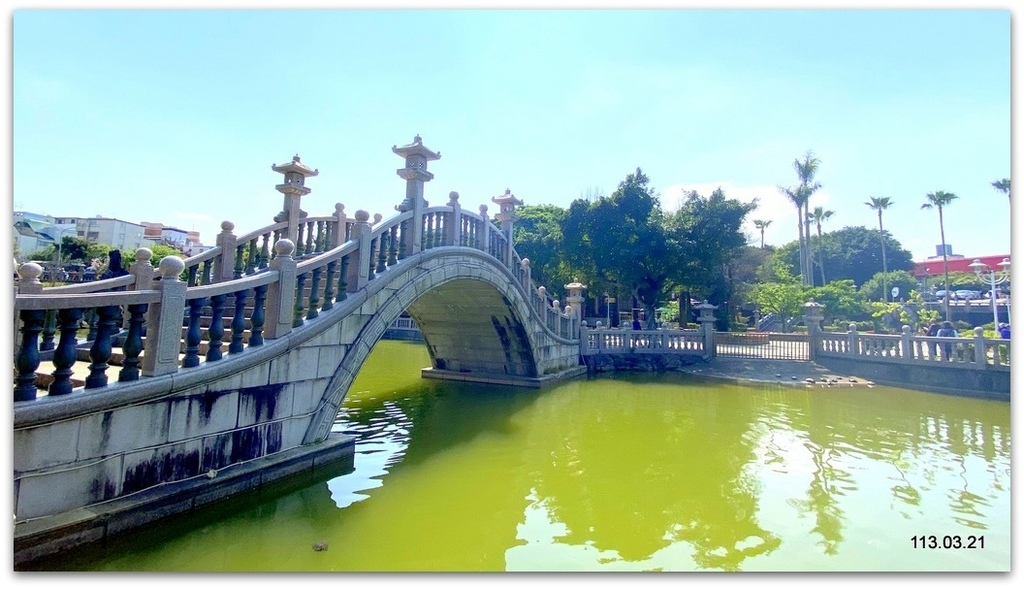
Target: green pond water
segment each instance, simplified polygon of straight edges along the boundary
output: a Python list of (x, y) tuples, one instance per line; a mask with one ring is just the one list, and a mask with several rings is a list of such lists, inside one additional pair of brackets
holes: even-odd
[(420, 379), (419, 369), (430, 362), (422, 344), (380, 341), (352, 387), (334, 428), (359, 436), (353, 472), (258, 502), (242, 499), (232, 509), (191, 518), (187, 523), (132, 536), (129, 541), (63, 559), (59, 569), (108, 571), (1010, 571), (1011, 423), (1009, 403), (884, 388), (802, 387), (726, 384), (682, 374), (620, 374), (574, 380), (538, 391)]

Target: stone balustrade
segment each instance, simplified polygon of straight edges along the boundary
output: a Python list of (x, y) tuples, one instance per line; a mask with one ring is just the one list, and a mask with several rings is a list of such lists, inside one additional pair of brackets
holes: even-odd
[[(32, 262), (20, 266), (14, 305), (15, 401), (31, 401), (45, 391), (52, 395), (109, 386), (104, 372), (119, 363), (119, 382), (169, 374), (222, 360), (281, 337), (304, 325), (416, 253), (443, 247), (465, 247), (485, 252), (506, 266), (543, 325), (561, 339), (578, 340), (580, 333), (578, 317), (532, 283), (529, 260), (519, 258), (511, 242), (515, 206), (520, 203), (508, 192), (491, 200), (501, 205), (500, 227), (488, 218), (486, 204), (477, 212), (462, 210), (457, 192), (451, 192), (446, 206), (427, 207), (422, 198), (423, 183), (431, 178), (423, 162), (408, 163), (424, 150), (417, 136), (413, 146), (394, 150), (407, 158), (407, 166), (398, 173), (407, 180), (407, 198), (389, 220), (362, 210), (348, 217), (342, 204), (336, 204), (333, 215), (311, 217), (299, 208), (299, 198), (310, 191), (301, 181), (315, 174), (299, 162), (273, 168), (286, 174), (287, 182), (276, 187), (285, 195), (284, 210), (267, 226), (236, 237), (233, 222), (223, 221), (214, 248), (190, 258), (165, 257), (157, 270), (150, 265), (151, 251), (140, 247), (128, 276), (69, 286), (44, 288), (39, 279), (42, 268)], [(79, 326), (90, 321), (90, 377), (82, 384), (72, 379), (79, 346)], [(52, 362), (55, 368), (49, 377), (38, 373), (43, 362)]]

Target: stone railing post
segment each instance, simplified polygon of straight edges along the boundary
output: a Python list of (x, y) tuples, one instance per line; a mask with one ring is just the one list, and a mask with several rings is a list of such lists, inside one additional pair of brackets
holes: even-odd
[(348, 273), (346, 280), (348, 292), (354, 292), (364, 287), (368, 282), (368, 274), (369, 268), (375, 261), (371, 259), (371, 228), (369, 222), (369, 212), (359, 209), (355, 214), (355, 222), (352, 228), (350, 239), (358, 243), (358, 250), (351, 255), (351, 260), (348, 267)]
[(222, 231), (216, 237), (216, 245), (220, 248), (220, 252), (213, 263), (217, 274), (211, 279), (216, 283), (233, 279), (233, 274), (235, 267), (235, 261), (237, 241), (237, 236), (233, 235), (234, 224), (229, 221), (223, 221), (221, 224)]
[(186, 299), (187, 285), (179, 279), (184, 267), (184, 261), (175, 255), (162, 258), (159, 264), (160, 281), (154, 283), (155, 289), (161, 292), (160, 301), (149, 306), (146, 316), (146, 335), (141, 366), (142, 376), (156, 376), (177, 372), (179, 363), (179, 355), (181, 348), (181, 333)]
[(281, 239), (275, 243), (274, 247), (276, 255), (269, 263), (269, 268), (279, 273), (278, 280), (270, 284), (267, 292), (264, 331), (264, 339), (271, 339), (280, 338), (292, 330), (295, 304), (297, 273), (297, 261), (291, 256), (296, 247), (291, 240)]
[(974, 357), (975, 367), (981, 369), (985, 369), (987, 365), (987, 358), (985, 341), (983, 328), (979, 326), (974, 328), (973, 332), (974, 336)]
[(847, 346), (847, 353), (852, 356), (856, 356), (859, 355), (858, 346), (858, 336), (856, 323), (851, 322), (848, 327)]
[(813, 362), (816, 358), (817, 352), (821, 337), (824, 306), (816, 302), (812, 297), (804, 306), (804, 322), (807, 328), (809, 359)]
[(153, 288), (154, 278), (156, 269), (151, 265), (152, 251), (147, 248), (138, 248), (135, 253), (135, 260), (129, 268), (129, 273), (135, 277), (135, 281), (132, 287), (133, 290), (147, 290)]
[(461, 207), (459, 203), (459, 194), (455, 191), (451, 191), (449, 195), (450, 200), (447, 204), (452, 208), (451, 219), (450, 225), (445, 226), (445, 243), (455, 246), (463, 245), (461, 225)]
[(589, 354), (589, 344), (588, 325), (586, 321), (582, 321), (579, 328), (580, 344), (580, 354), (585, 355)]
[(915, 353), (913, 347), (913, 337), (912, 328), (908, 325), (903, 325), (901, 329), (901, 347), (900, 354), (902, 359), (911, 360), (915, 359)]
[(716, 319), (713, 313), (718, 307), (705, 301), (695, 307), (699, 311), (699, 315), (697, 319), (701, 326), (701, 331), (703, 336), (704, 354), (705, 358), (715, 358), (717, 355), (714, 340), (714, 327)]
[(479, 237), (480, 242), (479, 245), (481, 250), (485, 252), (489, 252), (489, 242), (490, 220), (488, 216), (488, 209), (487, 205), (480, 205), (479, 210), (480, 215), (483, 219)]
[(531, 263), (528, 258), (524, 258), (519, 262), (522, 270), (522, 276), (521, 280), (523, 289), (528, 293), (530, 292), (530, 286), (532, 281), (531, 270)]
[(345, 206), (341, 203), (336, 203), (335, 208), (335, 223), (336, 229), (331, 236), (331, 241), (327, 249), (332, 249), (346, 242), (346, 238), (345, 234), (347, 222), (347, 216), (344, 210)]

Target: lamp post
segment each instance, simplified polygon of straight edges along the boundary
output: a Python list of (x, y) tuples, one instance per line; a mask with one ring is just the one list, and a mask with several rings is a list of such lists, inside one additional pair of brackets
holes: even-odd
[(62, 264), (62, 248), (63, 236), (65, 232), (70, 231), (74, 231), (77, 227), (65, 227), (61, 228), (58, 228), (57, 251), (57, 264), (60, 265)]
[(990, 270), (987, 264), (985, 264), (976, 259), (969, 266), (976, 274), (980, 279), (990, 282), (990, 297), (993, 315), (993, 321), (994, 327), (998, 332), (998, 315), (996, 301), (996, 285), (1006, 282), (1009, 278), (1009, 270), (1010, 262), (1008, 258), (1005, 258), (997, 265), (1002, 269), (998, 270)]

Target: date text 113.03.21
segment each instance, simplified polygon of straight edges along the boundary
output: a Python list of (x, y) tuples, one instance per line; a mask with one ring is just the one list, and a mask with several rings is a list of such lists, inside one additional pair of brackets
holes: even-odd
[(970, 535), (966, 536), (954, 535), (945, 535), (941, 536), (931, 535), (920, 535), (911, 537), (911, 541), (914, 548), (925, 549), (984, 549), (984, 536), (978, 536)]

